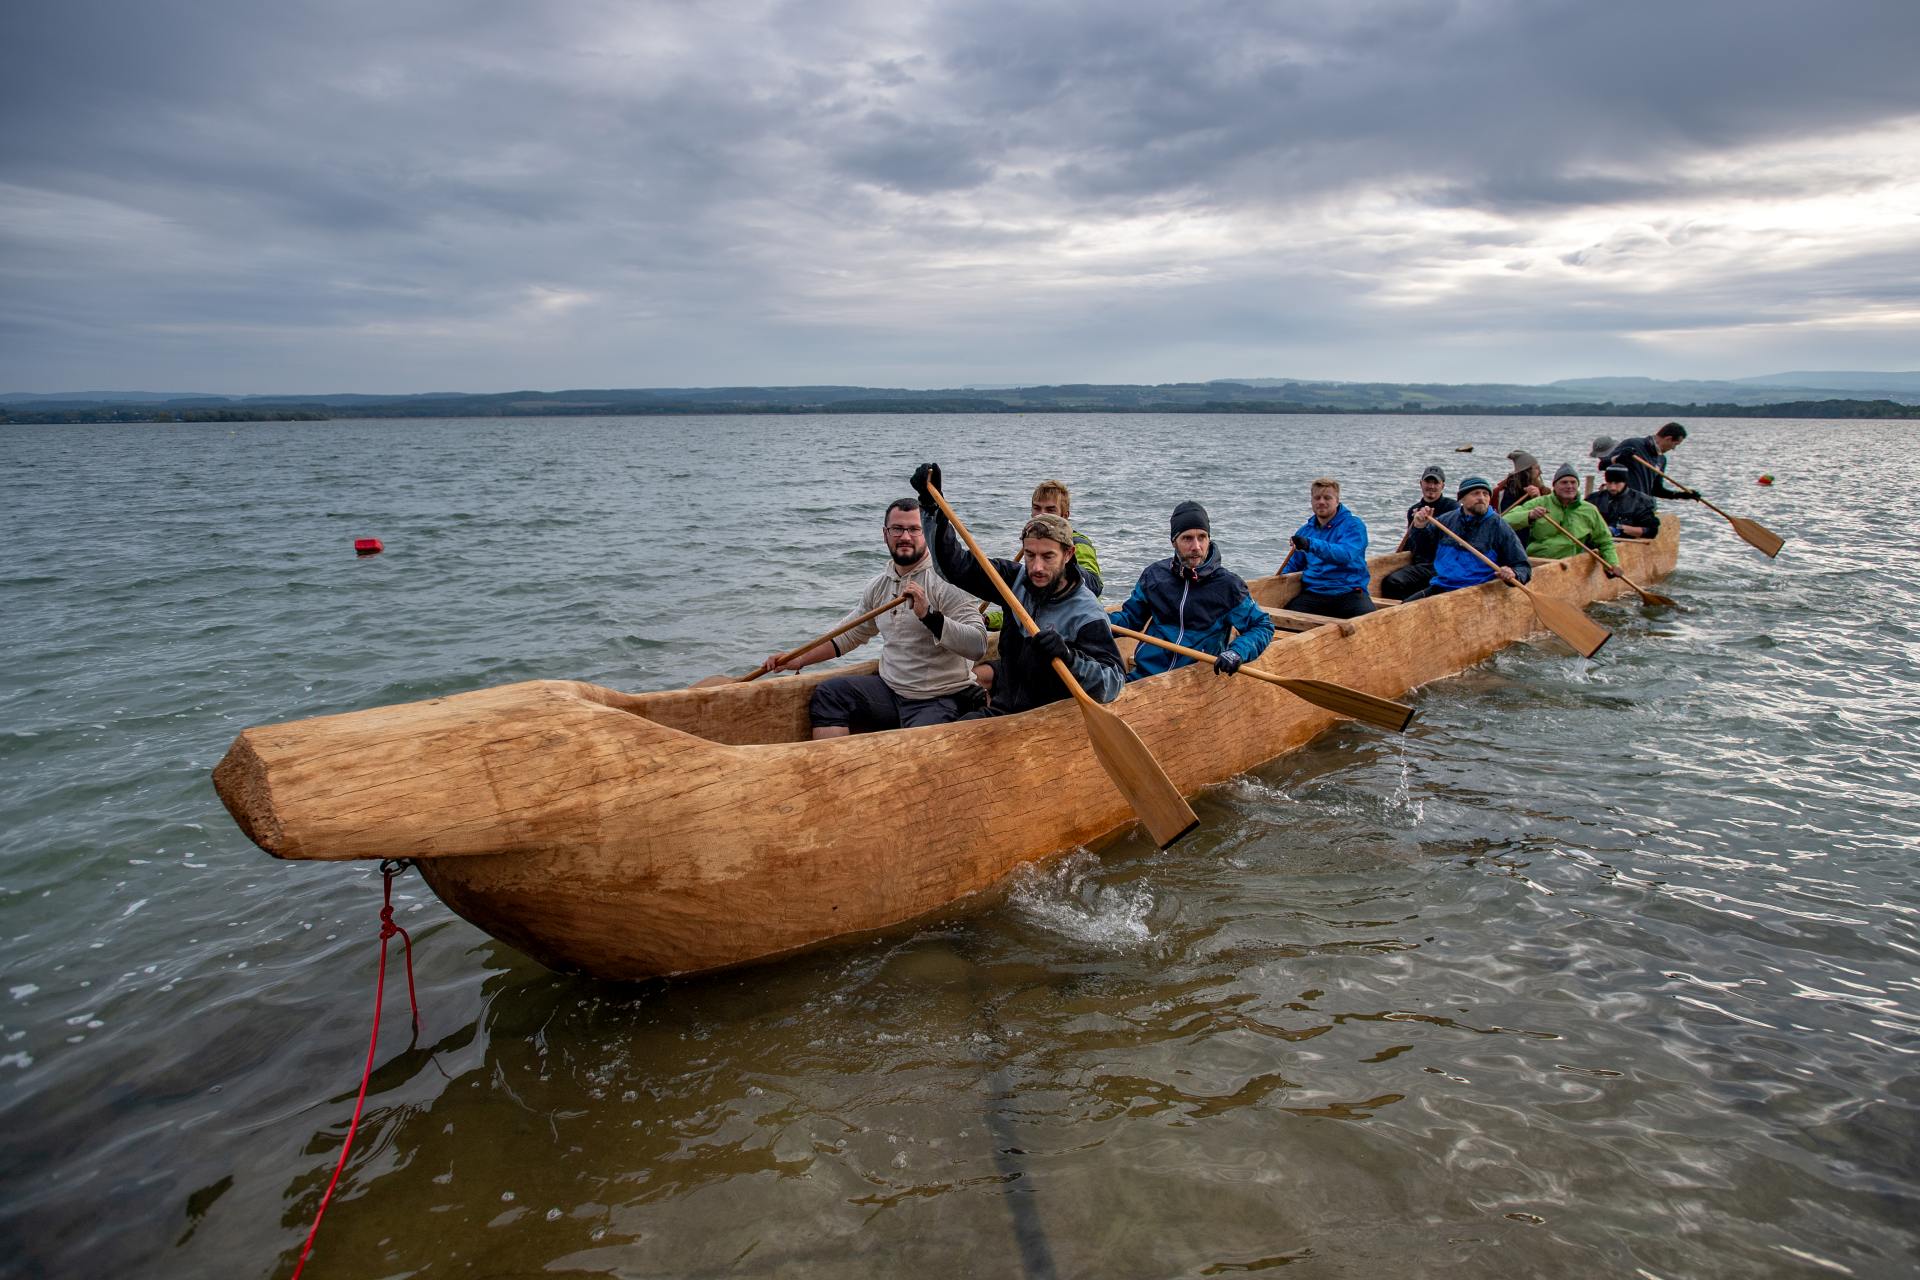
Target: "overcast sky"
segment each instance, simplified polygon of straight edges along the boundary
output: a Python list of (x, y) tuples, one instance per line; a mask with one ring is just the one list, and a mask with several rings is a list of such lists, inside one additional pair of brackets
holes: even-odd
[(1577, 376), (1739, 377), (1793, 369), (1920, 369), (1920, 0), (1083, 0), (695, 3), (690, 0), (17, 0), (0, 26), (0, 391), (111, 389), (325, 392), (827, 383), (903, 386), (1261, 377), (1533, 382)]

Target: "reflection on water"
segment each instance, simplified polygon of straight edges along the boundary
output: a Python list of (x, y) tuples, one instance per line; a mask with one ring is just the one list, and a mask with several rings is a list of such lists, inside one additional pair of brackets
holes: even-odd
[[(394, 982), (362, 1129), (308, 1274), (641, 1275), (1234, 1275), (1298, 1263), (1322, 1275), (1906, 1275), (1920, 1245), (1919, 899), (1910, 870), (1920, 846), (1920, 576), (1911, 557), (1864, 558), (1877, 529), (1914, 527), (1920, 472), (1896, 428), (1717, 422), (1688, 441), (1689, 478), (1794, 539), (1772, 564), (1689, 510), (1674, 613), (1618, 603), (1595, 610), (1618, 638), (1591, 664), (1542, 636), (1418, 692), (1418, 731), (1405, 739), (1352, 726), (1197, 798), (1202, 830), (1165, 853), (1136, 836), (1028, 869), (982, 910), (856, 947), (702, 980), (621, 988), (552, 975), (458, 922), (409, 875), (395, 895), (417, 942), (423, 1033), (412, 1047)], [(1002, 462), (1003, 420), (645, 422), (289, 425), (18, 431), (1, 436), (23, 511), (64, 538), (23, 548), (0, 581), (0, 613), (30, 638), (1, 680), (0, 1075), (0, 1229), (18, 1274), (285, 1275), (344, 1140), (372, 1007), (380, 883), (373, 868), (273, 863), (244, 842), (214, 802), (205, 774), (239, 726), (536, 676), (580, 676), (631, 689), (679, 684), (824, 629), (881, 558), (867, 518), (930, 451), (986, 530), (1013, 526), (1030, 479)], [(1075, 509), (1120, 579), (1162, 553), (1164, 523), (1131, 517), (1204, 493), (1230, 564), (1270, 570), (1304, 499), (1289, 478), (1336, 470), (1377, 532), (1403, 504), (1418, 462), (1466, 438), (1585, 447), (1590, 420), (1048, 420), (1114, 449), (1102, 469), (1039, 445), (1032, 469), (1075, 479)], [(1782, 461), (1809, 429), (1832, 434), (1823, 462), (1867, 479), (1892, 514), (1837, 509)], [(1260, 432), (1259, 462), (1172, 476), (1167, 439), (1204, 446), (1226, 430)], [(389, 553), (358, 563), (341, 547), (378, 533)]]

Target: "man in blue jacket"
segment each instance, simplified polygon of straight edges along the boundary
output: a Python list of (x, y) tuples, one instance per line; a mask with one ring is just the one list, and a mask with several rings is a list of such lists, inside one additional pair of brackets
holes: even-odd
[(1282, 574), (1302, 570), (1302, 590), (1285, 606), (1291, 610), (1337, 618), (1350, 618), (1374, 611), (1366, 555), (1368, 536), (1364, 523), (1340, 502), (1339, 481), (1323, 476), (1310, 483), (1311, 518), (1291, 537), (1293, 549), (1278, 571)]
[[(1088, 695), (1101, 704), (1113, 701), (1124, 687), (1124, 667), (1105, 613), (1089, 589), (1076, 560), (1072, 527), (1058, 516), (1042, 515), (1029, 520), (1023, 531), (1020, 561), (992, 559), (993, 566), (1039, 627), (1030, 638), (1017, 624), (1003, 627), (991, 685), (991, 708), (958, 717), (963, 720), (1022, 712), (1070, 696), (1051, 663), (1061, 659)], [(938, 464), (926, 463), (911, 478), (941, 578), (981, 599), (999, 599), (998, 591), (931, 498), (930, 487), (944, 490)]]
[(1531, 569), (1526, 552), (1513, 528), (1492, 510), (1492, 487), (1486, 479), (1475, 476), (1464, 479), (1457, 492), (1459, 507), (1437, 518), (1423, 510), (1415, 513), (1413, 520), (1417, 530), (1435, 521), (1460, 536), (1495, 563), (1498, 569), (1492, 569), (1442, 533), (1435, 551), (1433, 580), (1426, 589), (1409, 597), (1407, 603), (1453, 590), (1479, 585), (1497, 577), (1509, 583), (1530, 581)]
[[(1175, 554), (1144, 569), (1128, 601), (1108, 616), (1117, 624), (1215, 655), (1213, 666), (1216, 674), (1232, 675), (1243, 662), (1255, 660), (1274, 636), (1272, 622), (1263, 609), (1253, 601), (1244, 580), (1221, 565), (1218, 549), (1211, 541), (1209, 515), (1200, 504), (1188, 500), (1175, 507), (1169, 523)], [(1191, 664), (1193, 659), (1143, 643), (1136, 649), (1129, 682)], [(1230, 646), (1226, 643), (1230, 630), (1240, 632)]]

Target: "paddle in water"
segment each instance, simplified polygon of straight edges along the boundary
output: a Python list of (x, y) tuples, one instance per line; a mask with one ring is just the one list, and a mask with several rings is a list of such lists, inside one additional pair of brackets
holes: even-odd
[[(1611, 636), (1611, 632), (1594, 622), (1578, 609), (1563, 602), (1544, 597), (1519, 580), (1500, 579), (1526, 593), (1540, 621), (1584, 657), (1592, 658)], [(1430, 523), (1498, 574), (1499, 567), (1470, 542), (1436, 519)]]
[[(906, 602), (909, 598), (903, 594), (842, 624), (833, 630), (778, 656), (781, 663), (793, 660), (816, 646), (836, 638)], [(763, 662), (761, 666), (746, 675), (737, 677), (719, 674), (702, 679), (689, 687), (696, 689), (727, 684), (747, 683), (757, 679), (772, 669), (774, 664)]]
[(1582, 542), (1542, 508), (1536, 508), (1544, 518), (1578, 547), (1602, 566), (1609, 576), (1618, 578), (1639, 595), (1643, 603), (1652, 606), (1681, 608), (1677, 601), (1659, 594), (1650, 592), (1641, 587), (1616, 566), (1611, 565), (1596, 551)]
[[(1280, 676), (1243, 664), (1235, 673), (1278, 686), (1313, 704), (1336, 714), (1365, 721), (1390, 730), (1404, 732), (1417, 712), (1413, 707), (1332, 682)], [(1115, 625), (1113, 632), (1203, 662), (1210, 662), (1217, 656), (1132, 629)]]
[[(1091, 746), (1098, 761), (1159, 846), (1165, 848), (1198, 826), (1198, 819), (1162, 767), (1125, 721), (1093, 700), (1082, 687), (1066, 663), (1056, 658), (1051, 660), (1053, 670), (1080, 707)], [(1010, 616), (1017, 619), (1027, 636), (1037, 634), (1038, 626), (936, 486), (929, 481), (927, 492), (954, 528), (1006, 604)]]
[(1670, 479), (1664, 469), (1635, 454), (1634, 461), (1656, 473), (1694, 500), (1726, 519), (1738, 536), (1771, 558), (1775, 558), (1784, 545), (1784, 539), (1754, 521), (1731, 515), (1715, 506), (1697, 491), (1678, 484)]

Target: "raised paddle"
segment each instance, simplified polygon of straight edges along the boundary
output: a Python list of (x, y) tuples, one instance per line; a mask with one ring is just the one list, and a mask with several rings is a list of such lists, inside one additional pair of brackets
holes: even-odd
[[(780, 655), (780, 662), (790, 661), (818, 645), (834, 639), (906, 602), (908, 597), (903, 594), (794, 649)], [(767, 673), (771, 666), (764, 661), (761, 666), (748, 674), (737, 677), (721, 674), (708, 677), (689, 686), (694, 689), (727, 684), (750, 682)]]
[(1635, 591), (1645, 605), (1681, 608), (1673, 599), (1643, 589), (1616, 566), (1608, 565), (1603, 556), (1582, 542), (1542, 508), (1536, 508), (1546, 520), (1589, 556)]
[[(1165, 848), (1196, 827), (1199, 820), (1153, 756), (1126, 722), (1093, 700), (1074, 677), (1065, 662), (1055, 658), (1050, 663), (1063, 684), (1079, 704), (1089, 741), (1099, 762), (1159, 846)], [(927, 490), (966, 545), (1007, 606), (1009, 615), (1016, 618), (1029, 637), (1039, 628), (936, 486), (929, 482)]]
[[(1508, 585), (1517, 587), (1526, 593), (1540, 621), (1584, 657), (1591, 658), (1611, 636), (1611, 632), (1588, 618), (1578, 609), (1565, 603), (1542, 596), (1523, 583), (1516, 580)], [(1439, 521), (1434, 519), (1434, 524), (1446, 535), (1497, 573), (1499, 568), (1476, 547)]]
[[(1365, 721), (1390, 730), (1404, 732), (1416, 713), (1415, 708), (1342, 685), (1318, 680), (1284, 677), (1244, 665), (1236, 672), (1286, 689), (1307, 701), (1337, 714)], [(1115, 625), (1113, 632), (1204, 662), (1216, 656), (1139, 631)]]
[(1771, 558), (1775, 558), (1784, 545), (1784, 540), (1755, 521), (1731, 515), (1709, 502), (1698, 491), (1674, 483), (1664, 470), (1635, 453), (1633, 459), (1675, 485), (1690, 497), (1726, 519), (1738, 536)]

